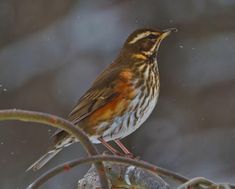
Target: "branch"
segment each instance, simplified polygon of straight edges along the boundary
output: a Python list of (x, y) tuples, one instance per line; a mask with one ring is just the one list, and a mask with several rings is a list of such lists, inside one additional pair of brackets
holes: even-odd
[(48, 171), (48, 172), (41, 176), (31, 184), (32, 186), (42, 184), (49, 180), (49, 179), (62, 172), (67, 171), (72, 168), (79, 165), (86, 163), (96, 162), (103, 161), (119, 163), (127, 165), (131, 165), (135, 167), (138, 167), (150, 173), (155, 176), (157, 175), (167, 177), (172, 179), (181, 183), (186, 183), (189, 179), (185, 177), (173, 172), (156, 166), (147, 162), (117, 156), (107, 155), (97, 155), (99, 156), (94, 156), (82, 159), (70, 161), (60, 165)]
[[(0, 110), (0, 121), (3, 120), (17, 120), (29, 122), (33, 122), (45, 124), (64, 130), (70, 134), (71, 135), (77, 138), (83, 146), (89, 155), (90, 156), (99, 154), (98, 153), (96, 149), (92, 144), (84, 132), (77, 127), (76, 127), (70, 122), (64, 119), (50, 114), (38, 112), (21, 110), (11, 109), (13, 110)], [(105, 170), (103, 165), (101, 162), (97, 162), (96, 161), (95, 166), (99, 175), (100, 180), (102, 188), (108, 189), (108, 182), (106, 178)], [(37, 183), (40, 185), (35, 185), (32, 187), (30, 184), (29, 188), (38, 188), (42, 183)]]
[[(110, 182), (111, 188), (120, 189), (169, 189), (169, 185), (160, 177), (156, 175), (151, 174), (148, 172), (140, 168), (137, 168), (131, 165), (115, 164), (105, 162), (107, 163), (104, 163), (106, 169), (106, 173), (108, 178)], [(78, 188), (76, 189), (95, 189), (100, 188), (100, 185), (97, 173), (94, 169), (94, 166), (92, 166), (85, 176), (78, 182)]]
[[(109, 178), (112, 188), (118, 189), (122, 188), (123, 189), (166, 189), (173, 188), (173, 186), (169, 186), (161, 177), (150, 174), (142, 169), (137, 168), (133, 166), (126, 166), (119, 164), (112, 164), (104, 163), (106, 169), (107, 177)], [(192, 179), (177, 187), (177, 189), (235, 189), (235, 186), (227, 183), (216, 183), (208, 179), (201, 177), (197, 177)], [(78, 189), (96, 189), (100, 187), (98, 176), (93, 166), (92, 166), (85, 176), (78, 182)]]
[(218, 183), (218, 184), (208, 179), (201, 177), (198, 177), (194, 178), (183, 184), (176, 189), (203, 189), (201, 188), (206, 189), (235, 189), (235, 186), (227, 183)]
[[(62, 172), (67, 171), (77, 166), (82, 164), (94, 162), (105, 161), (106, 173), (109, 180), (110, 184), (113, 189), (130, 189), (167, 189), (169, 188), (168, 184), (160, 177), (165, 177), (181, 184), (177, 189), (235, 189), (235, 186), (228, 184), (217, 184), (207, 179), (200, 177), (194, 178), (190, 180), (187, 178), (174, 172), (158, 167), (147, 162), (117, 156), (109, 155), (97, 155), (99, 156), (94, 156), (83, 159), (73, 160), (57, 166), (46, 173), (37, 179), (32, 185), (38, 185), (38, 183), (44, 183), (53, 177)], [(78, 189), (96, 189), (100, 187), (98, 176), (93, 167), (92, 167), (84, 177), (84, 178), (79, 181), (78, 185)], [(109, 162), (113, 162), (112, 164)]]
[[(76, 166), (86, 163), (94, 163), (96, 170), (95, 171), (93, 166), (81, 181), (80, 179), (78, 189), (92, 189), (96, 188), (108, 189), (110, 184), (112, 189), (122, 188), (123, 189), (169, 189), (168, 184), (158, 176), (162, 176), (180, 182), (181, 185), (176, 189), (235, 189), (235, 186), (230, 184), (217, 184), (207, 179), (200, 177), (194, 178), (190, 180), (187, 178), (171, 171), (161, 168), (146, 162), (117, 156), (105, 155), (96, 155), (98, 154), (96, 149), (89, 140), (85, 133), (68, 121), (56, 116), (44, 113), (30, 111), (16, 110), (0, 110), (0, 120), (17, 120), (34, 122), (47, 124), (64, 130), (78, 139), (86, 150), (89, 155), (88, 158), (78, 160), (74, 160), (58, 166), (44, 174), (31, 184), (27, 189), (34, 189), (39, 187), (52, 177), (64, 171), (67, 171)], [(105, 170), (102, 161), (105, 161)], [(109, 179), (109, 182), (106, 177), (107, 175)]]

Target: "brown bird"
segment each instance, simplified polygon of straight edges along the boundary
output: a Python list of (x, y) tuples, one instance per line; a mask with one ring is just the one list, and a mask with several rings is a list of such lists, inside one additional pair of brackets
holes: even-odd
[[(164, 38), (174, 31), (178, 31), (174, 28), (164, 30), (140, 29), (133, 32), (127, 39), (116, 60), (111, 64), (96, 78), (91, 87), (79, 100), (77, 104), (69, 115), (68, 120), (83, 130), (89, 137), (93, 143), (103, 143), (112, 153), (120, 155), (121, 153), (106, 142), (111, 141), (115, 141), (125, 154), (129, 155), (131, 154), (119, 140), (123, 138), (137, 130), (149, 116), (153, 110), (157, 102), (159, 94), (159, 88), (160, 84), (159, 79), (159, 74), (157, 62), (157, 55), (160, 44)], [(48, 152), (32, 165), (28, 169), (38, 170), (59, 152), (63, 149), (76, 141), (73, 137), (64, 131), (60, 130), (53, 137), (54, 141), (53, 145), (49, 148)]]

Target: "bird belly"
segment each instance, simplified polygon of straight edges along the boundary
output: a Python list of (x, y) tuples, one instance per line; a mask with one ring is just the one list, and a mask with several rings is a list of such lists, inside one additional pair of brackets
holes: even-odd
[(143, 102), (142, 107), (138, 107), (139, 102), (140, 104), (140, 99), (138, 96), (132, 101), (131, 106), (134, 107), (121, 116), (116, 117), (111, 121), (113, 122), (105, 122), (101, 123), (98, 127), (101, 128), (106, 127), (107, 129), (103, 132), (102, 136), (91, 136), (90, 139), (93, 143), (100, 143), (99, 139), (97, 138), (102, 137), (105, 141), (109, 141), (123, 138), (131, 134), (143, 124), (149, 116), (153, 110), (157, 102), (158, 96), (158, 94), (156, 97), (152, 98), (146, 98), (144, 104)]

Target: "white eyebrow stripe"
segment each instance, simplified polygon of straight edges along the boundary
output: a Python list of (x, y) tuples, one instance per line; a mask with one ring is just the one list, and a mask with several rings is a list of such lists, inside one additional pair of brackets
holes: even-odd
[(147, 36), (152, 33), (154, 32), (144, 32), (146, 33), (142, 33), (136, 36), (136, 37), (127, 43), (132, 44), (141, 39)]

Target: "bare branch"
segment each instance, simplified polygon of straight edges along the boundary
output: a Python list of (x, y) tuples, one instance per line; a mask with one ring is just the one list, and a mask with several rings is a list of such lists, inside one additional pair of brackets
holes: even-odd
[[(84, 132), (77, 127), (76, 127), (70, 122), (60, 117), (45, 113), (30, 111), (12, 109), (10, 110), (0, 110), (0, 120), (17, 120), (29, 122), (33, 122), (45, 124), (64, 130), (78, 139), (81, 143), (89, 155), (90, 156), (95, 155), (99, 154), (98, 153), (96, 149), (90, 141)], [(95, 166), (99, 175), (100, 180), (102, 188), (108, 189), (108, 182), (106, 178), (105, 170), (103, 165), (102, 162), (97, 162), (96, 161)], [(38, 185), (30, 185), (29, 188), (37, 188), (43, 183), (38, 183)]]
[(235, 186), (232, 185), (227, 183), (220, 183), (218, 184), (210, 180), (203, 177), (198, 177), (194, 178), (183, 184), (176, 189), (234, 189), (235, 187)]
[(149, 163), (140, 160), (136, 160), (128, 158), (110, 155), (97, 155), (99, 156), (94, 156), (82, 159), (70, 161), (60, 165), (50, 170), (46, 173), (37, 179), (32, 185), (38, 185), (38, 183), (44, 183), (51, 178), (60, 173), (68, 170), (76, 166), (86, 163), (97, 162), (101, 161), (114, 162), (121, 164), (129, 165), (133, 165), (134, 167), (138, 167), (156, 176), (157, 175), (167, 177), (181, 183), (186, 183), (189, 179), (185, 177), (171, 171), (161, 168)]
[[(53, 126), (64, 130), (78, 139), (86, 150), (90, 157), (78, 160), (74, 160), (58, 166), (44, 174), (30, 185), (27, 189), (33, 189), (37, 188), (54, 176), (64, 171), (67, 171), (75, 166), (87, 163), (94, 163), (96, 170), (96, 172), (93, 166), (81, 181), (80, 179), (78, 189), (88, 189), (99, 188), (108, 189), (109, 187), (113, 189), (145, 189), (169, 189), (169, 186), (160, 176), (179, 182), (181, 185), (176, 189), (235, 189), (235, 186), (228, 184), (218, 184), (207, 179), (200, 177), (194, 178), (190, 180), (189, 179), (174, 172), (164, 169), (143, 161), (116, 156), (106, 155), (99, 155), (96, 149), (89, 140), (85, 133), (68, 121), (62, 118), (49, 114), (38, 112), (18, 110), (0, 110), (0, 120), (17, 120), (24, 121), (41, 123)], [(106, 161), (104, 170), (103, 161)], [(108, 176), (109, 180), (105, 177)]]

